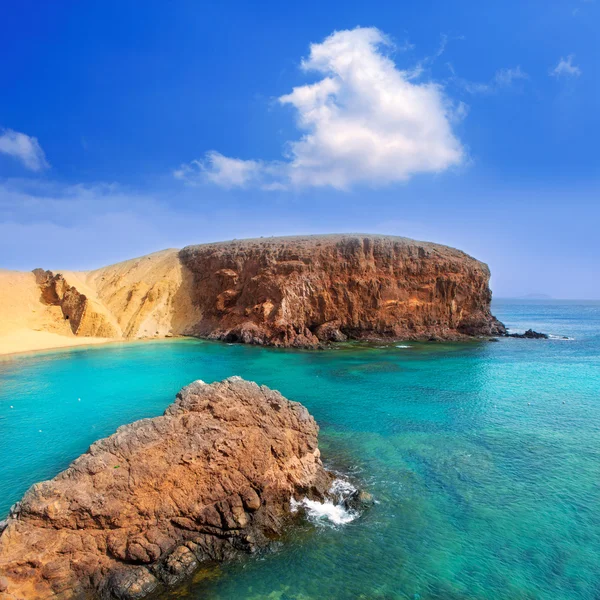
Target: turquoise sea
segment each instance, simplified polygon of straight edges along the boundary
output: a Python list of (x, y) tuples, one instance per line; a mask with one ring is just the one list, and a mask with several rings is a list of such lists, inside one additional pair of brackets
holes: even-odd
[(195, 583), (177, 592), (193, 599), (382, 599), (597, 600), (600, 596), (600, 302), (495, 301), (493, 312), (513, 330), (532, 328), (571, 339), (529, 340), (510, 339), (462, 344), (347, 344), (330, 351), (289, 351), (189, 340), (163, 341), (66, 350), (0, 360), (0, 516), (36, 481), (52, 477), (98, 438), (112, 433), (120, 424), (162, 413), (180, 387), (195, 379), (214, 381), (236, 374), (280, 390), (285, 396), (305, 404), (321, 425), (321, 446), (326, 465), (345, 474), (373, 494), (377, 504), (353, 522), (336, 526), (325, 519), (308, 521), (272, 550), (199, 575)]

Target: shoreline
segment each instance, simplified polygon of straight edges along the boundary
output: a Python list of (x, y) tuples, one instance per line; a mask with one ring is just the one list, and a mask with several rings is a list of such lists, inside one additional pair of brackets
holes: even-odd
[(223, 340), (184, 335), (173, 335), (166, 337), (133, 338), (127, 339), (119, 338), (69, 337), (52, 334), (61, 340), (56, 344), (30, 347), (26, 349), (15, 350), (3, 348), (3, 343), (8, 336), (0, 336), (0, 362), (15, 358), (31, 356), (70, 350), (112, 345), (129, 345), (141, 343), (192, 340), (208, 342), (219, 344), (247, 346), (277, 350), (316, 351), (314, 352), (333, 350), (340, 347), (358, 345), (372, 346), (379, 344), (391, 345), (401, 343), (432, 344), (455, 344), (459, 345), (485, 342), (489, 342), (491, 338), (465, 336), (458, 339), (438, 339), (434, 340), (423, 338), (357, 338), (349, 339), (343, 342), (336, 342), (314, 347), (289, 347), (253, 344), (247, 344), (240, 342), (227, 342)]
[(183, 336), (176, 335), (167, 337), (127, 339), (113, 338), (97, 338), (91, 337), (79, 338), (75, 337), (72, 339), (62, 335), (69, 343), (61, 343), (54, 345), (42, 346), (19, 350), (7, 350), (1, 346), (5, 336), (0, 336), (0, 362), (8, 359), (61, 351), (62, 350), (83, 349), (101, 346), (121, 344), (126, 345), (144, 342), (152, 342), (169, 341), (187, 339), (199, 339), (189, 336)]

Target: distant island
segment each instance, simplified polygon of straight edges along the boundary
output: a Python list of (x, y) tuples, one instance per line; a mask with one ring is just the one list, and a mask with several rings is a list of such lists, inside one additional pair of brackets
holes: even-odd
[(518, 299), (531, 300), (549, 300), (554, 299), (550, 295), (542, 293), (531, 293), (519, 297)]

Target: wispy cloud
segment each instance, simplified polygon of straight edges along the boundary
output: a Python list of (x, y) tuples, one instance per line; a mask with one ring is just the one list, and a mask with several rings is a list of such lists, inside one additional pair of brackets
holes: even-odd
[(490, 81), (486, 82), (474, 82), (456, 76), (454, 69), (451, 64), (447, 64), (452, 74), (452, 81), (461, 87), (470, 94), (493, 94), (510, 87), (518, 80), (525, 80), (529, 79), (529, 75), (521, 69), (520, 64), (512, 68), (503, 68), (498, 70)]
[(216, 151), (211, 151), (206, 153), (203, 159), (195, 160), (183, 165), (173, 173), (176, 178), (188, 181), (194, 181), (198, 177), (225, 188), (244, 187), (250, 184), (260, 182), (260, 173), (266, 169), (264, 163), (260, 161), (236, 159), (227, 157)]
[(17, 159), (28, 169), (34, 171), (39, 171), (49, 167), (47, 160), (37, 138), (29, 136), (23, 133), (17, 132), (10, 129), (7, 129), (0, 132), (0, 153), (8, 155)]
[[(577, 6), (572, 9), (572, 15), (575, 17), (581, 14), (584, 14), (584, 9), (583, 11), (581, 6)], [(594, 4), (597, 0), (580, 0), (581, 4), (586, 5)]]
[(66, 185), (60, 182), (36, 179), (0, 180), (0, 254), (3, 268), (30, 269), (35, 267), (84, 269), (140, 255), (175, 245), (184, 239), (193, 240), (199, 231), (209, 231), (209, 218), (204, 213), (193, 215), (171, 209), (166, 199), (116, 184), (82, 184)]
[[(280, 104), (294, 109), (302, 136), (296, 140), (288, 142), (283, 160), (270, 162), (227, 157), (214, 150), (178, 169), (174, 174), (190, 183), (210, 182), (225, 187), (242, 187), (255, 186), (267, 189), (328, 186), (344, 190), (358, 184), (379, 186), (406, 180), (419, 173), (438, 173), (463, 162), (464, 151), (451, 126), (456, 108), (438, 83), (414, 83), (414, 73), (398, 69), (387, 53), (393, 46), (387, 35), (375, 28), (357, 28), (333, 33), (322, 42), (311, 45), (309, 56), (301, 62), (302, 71), (318, 73), (322, 78), (314, 83), (300, 86), (278, 99)], [(437, 55), (442, 54), (445, 43), (444, 37)]]
[(465, 40), (464, 36), (460, 36), (450, 37), (446, 34), (441, 34), (439, 46), (434, 53), (419, 60), (414, 67), (404, 72), (405, 76), (409, 79), (417, 79), (423, 75), (446, 51), (449, 42), (456, 40)]
[(529, 78), (528, 74), (522, 71), (521, 67), (518, 65), (514, 68), (504, 68), (497, 71), (495, 75), (494, 80), (495, 84), (499, 87), (508, 86), (512, 85), (514, 81), (518, 80), (527, 79)]
[(550, 76), (557, 77), (557, 78), (564, 77), (579, 77), (582, 72), (579, 66), (573, 64), (575, 54), (571, 54), (566, 57), (568, 58), (561, 57), (557, 65), (549, 71)]

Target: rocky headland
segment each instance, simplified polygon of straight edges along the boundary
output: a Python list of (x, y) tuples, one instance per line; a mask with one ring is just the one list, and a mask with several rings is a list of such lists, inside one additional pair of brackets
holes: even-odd
[(491, 314), (490, 272), (487, 266), (462, 252), (445, 246), (396, 237), (369, 235), (330, 235), (234, 241), (185, 247), (180, 253), (181, 261), (193, 276), (193, 301), (200, 309), (202, 317), (192, 328), (194, 334), (209, 338), (279, 346), (313, 347), (325, 342), (353, 339), (464, 339), (468, 337), (502, 335), (506, 330)]
[(11, 340), (25, 339), (27, 331), (72, 341), (154, 338), (183, 335), (256, 344), (289, 347), (314, 347), (348, 339), (456, 340), (506, 335), (505, 327), (490, 313), (489, 267), (461, 251), (446, 246), (399, 237), (361, 234), (341, 234), (244, 240), (189, 246), (181, 250), (167, 250), (93, 271), (81, 272), (36, 270), (31, 274), (0, 272), (0, 351), (3, 337), (10, 352)]
[(318, 426), (303, 405), (287, 400), (277, 392), (236, 377), (210, 385), (198, 381), (182, 389), (161, 418), (145, 419), (119, 428), (115, 434), (99, 441), (52, 480), (33, 485), (0, 526), (0, 597), (4, 600), (94, 598), (136, 600), (184, 581), (205, 561), (225, 561), (240, 552), (253, 552), (281, 535), (290, 520), (290, 502), (303, 499), (326, 500), (334, 477), (323, 468), (317, 442)]

